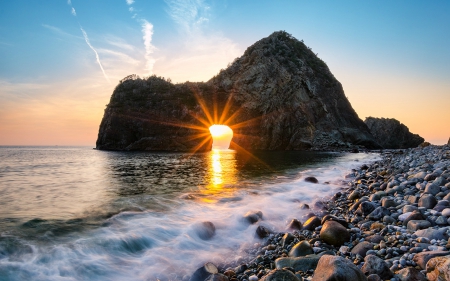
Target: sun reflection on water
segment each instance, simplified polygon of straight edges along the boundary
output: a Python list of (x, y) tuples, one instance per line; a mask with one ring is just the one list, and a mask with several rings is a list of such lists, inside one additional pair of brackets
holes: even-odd
[(213, 149), (209, 154), (209, 164), (208, 171), (209, 183), (201, 192), (204, 196), (202, 201), (212, 203), (217, 201), (218, 199), (223, 198), (231, 197), (236, 189), (235, 185), (237, 180), (236, 157), (236, 151), (232, 150), (225, 150)]

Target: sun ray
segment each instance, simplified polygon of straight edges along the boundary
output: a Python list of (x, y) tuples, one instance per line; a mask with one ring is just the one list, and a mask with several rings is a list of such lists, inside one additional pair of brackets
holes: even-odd
[(233, 97), (233, 93), (231, 93), (228, 98), (226, 103), (224, 107), (218, 123), (221, 124), (228, 124), (228, 122), (230, 119), (229, 117), (228, 120), (224, 122), (225, 117), (227, 116), (229, 111), (231, 107), (232, 97)]

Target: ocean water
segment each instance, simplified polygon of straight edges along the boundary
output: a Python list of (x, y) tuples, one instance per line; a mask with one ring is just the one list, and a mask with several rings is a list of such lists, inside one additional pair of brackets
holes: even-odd
[[(326, 200), (344, 186), (343, 179), (352, 169), (378, 159), (378, 155), (359, 153), (279, 152), (239, 153), (229, 150), (195, 154), (175, 153), (98, 151), (88, 147), (0, 147), (0, 280), (180, 280), (207, 261), (218, 263), (229, 262), (246, 256), (245, 250), (261, 240), (254, 237), (257, 226), (261, 224), (275, 231), (283, 231), (292, 218), (300, 219), (308, 212), (299, 208), (301, 202), (313, 205), (315, 201)], [(241, 218), (249, 211), (262, 211), (264, 219), (253, 226)], [(206, 221), (212, 222), (217, 230), (210, 240), (202, 240), (202, 223)], [(320, 184), (304, 182), (306, 176), (315, 176)]]

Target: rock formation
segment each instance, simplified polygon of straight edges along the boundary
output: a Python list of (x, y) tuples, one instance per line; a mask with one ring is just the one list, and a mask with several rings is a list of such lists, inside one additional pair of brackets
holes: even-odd
[(230, 126), (234, 132), (231, 148), (243, 148), (249, 150), (293, 150), (347, 148), (353, 145), (359, 145), (374, 149), (378, 146), (364, 122), (360, 120), (345, 96), (341, 85), (332, 74), (325, 63), (316, 56), (303, 42), (299, 41), (284, 31), (276, 32), (252, 45), (227, 68), (205, 83), (191, 83), (173, 84), (165, 79), (154, 76), (144, 79), (131, 75), (122, 80), (113, 93), (100, 126), (96, 148), (108, 150), (147, 150), (198, 151), (210, 150), (212, 141), (208, 129), (211, 124), (224, 124)]
[(364, 121), (368, 127), (369, 127), (370, 131), (375, 138), (378, 144), (387, 149), (395, 149), (412, 148), (417, 146), (424, 142), (424, 139), (417, 134), (412, 134), (406, 126), (395, 119), (385, 118), (379, 118), (369, 117)]

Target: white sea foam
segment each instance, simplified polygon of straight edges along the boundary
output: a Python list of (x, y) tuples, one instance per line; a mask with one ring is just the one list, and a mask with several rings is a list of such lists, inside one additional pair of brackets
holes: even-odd
[[(311, 165), (308, 169), (295, 172), (298, 176), (279, 179), (281, 182), (272, 181), (268, 183), (249, 185), (244, 188), (231, 188), (230, 192), (208, 194), (204, 196), (191, 192), (170, 200), (169, 208), (161, 212), (150, 211), (138, 212), (121, 212), (106, 220), (103, 227), (88, 228), (84, 231), (71, 233), (50, 243), (33, 242), (33, 240), (20, 240), (30, 246), (27, 251), (16, 256), (0, 255), (0, 280), (130, 280), (179, 279), (194, 272), (196, 268), (208, 261), (219, 263), (225, 261), (229, 262), (240, 256), (246, 257), (245, 249), (262, 240), (255, 238), (255, 229), (261, 224), (275, 231), (283, 231), (290, 220), (294, 218), (300, 218), (308, 212), (299, 208), (300, 203), (314, 204), (317, 200), (326, 200), (342, 186), (341, 180), (353, 168), (378, 159), (377, 154), (345, 154), (328, 163)], [(211, 221), (216, 227), (215, 235), (209, 240), (202, 240), (198, 235), (196, 227), (203, 221)], [(263, 219), (256, 224), (250, 225), (242, 219), (243, 215), (252, 210), (262, 211)], [(315, 176), (319, 181), (318, 185), (303, 181), (306, 176)], [(50, 232), (49, 240), (53, 239)]]

